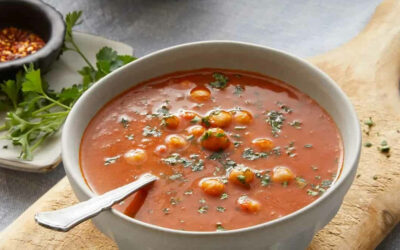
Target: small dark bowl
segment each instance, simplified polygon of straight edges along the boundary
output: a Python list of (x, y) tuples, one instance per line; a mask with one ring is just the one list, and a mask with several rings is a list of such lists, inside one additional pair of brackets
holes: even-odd
[(45, 41), (46, 45), (35, 53), (22, 58), (5, 62), (0, 62), (0, 81), (14, 78), (17, 71), (23, 68), (23, 65), (27, 65), (31, 63), (40, 68), (43, 73), (47, 72), (54, 61), (60, 54), (64, 39), (66, 27), (62, 16), (59, 12), (49, 5), (39, 0), (0, 0), (0, 9), (2, 13), (0, 16), (0, 29), (11, 26), (22, 29), (28, 30), (33, 32), (42, 38)]

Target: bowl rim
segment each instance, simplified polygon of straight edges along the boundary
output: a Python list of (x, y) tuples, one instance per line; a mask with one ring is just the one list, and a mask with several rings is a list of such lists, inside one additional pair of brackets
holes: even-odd
[(4, 62), (0, 62), (0, 70), (3, 70), (7, 68), (13, 68), (20, 67), (27, 64), (35, 62), (47, 57), (50, 54), (56, 49), (62, 46), (64, 39), (64, 35), (66, 30), (66, 26), (62, 14), (58, 11), (52, 6), (42, 1), (38, 0), (14, 0), (12, 1), (7, 1), (7, 3), (12, 4), (24, 3), (27, 5), (34, 6), (37, 10), (35, 11), (43, 11), (45, 19), (47, 19), (49, 23), (51, 28), (49, 40), (45, 44), (45, 45), (35, 53), (21, 58)]
[[(357, 169), (359, 159), (361, 151), (361, 130), (358, 117), (354, 108), (349, 99), (340, 87), (324, 72), (309, 62), (299, 57), (283, 51), (269, 47), (246, 42), (233, 41), (229, 40), (208, 40), (181, 44), (173, 46), (153, 52), (134, 61), (116, 70), (103, 78), (82, 95), (72, 109), (65, 122), (62, 134), (62, 156), (65, 170), (70, 178), (75, 179), (76, 175), (72, 174), (69, 168), (73, 168), (73, 164), (68, 156), (73, 154), (67, 145), (69, 130), (75, 116), (79, 114), (78, 108), (84, 101), (89, 94), (96, 88), (101, 88), (103, 83), (117, 74), (123, 73), (131, 66), (146, 60), (147, 58), (156, 56), (170, 51), (193, 46), (210, 45), (221, 45), (225, 44), (243, 46), (248, 46), (269, 51), (291, 59), (320, 75), (328, 85), (329, 84), (344, 101), (340, 104), (347, 108), (348, 112), (348, 116), (357, 130), (355, 134), (354, 145), (356, 149), (355, 153), (348, 159), (350, 169), (346, 173), (342, 173), (340, 178), (319, 198), (307, 205), (291, 213), (276, 219), (248, 227), (223, 231), (187, 231), (172, 229), (141, 221), (130, 217), (112, 208), (110, 213), (128, 222), (161, 232), (186, 236), (198, 235), (202, 236), (213, 235), (211, 236), (231, 234), (239, 234), (267, 227), (271, 227), (278, 224), (282, 224), (297, 217), (322, 203), (331, 197), (340, 186), (344, 185), (347, 180), (352, 177), (352, 172)], [(86, 184), (82, 185), (75, 181), (76, 186), (89, 198), (96, 196)], [(83, 178), (81, 171), (78, 177)]]

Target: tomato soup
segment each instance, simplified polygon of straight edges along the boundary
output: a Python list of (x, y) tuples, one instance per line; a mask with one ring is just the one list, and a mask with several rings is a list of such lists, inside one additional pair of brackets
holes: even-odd
[(249, 72), (213, 69), (203, 69), (166, 75), (135, 86), (112, 100), (97, 113), (84, 132), (80, 149), (80, 162), (83, 175), (89, 187), (95, 192), (100, 194), (133, 181), (145, 172), (159, 176), (159, 180), (114, 207), (125, 214), (141, 221), (173, 229), (195, 231), (216, 231), (238, 229), (266, 222), (294, 212), (317, 199), (329, 188), (339, 172), (343, 158), (343, 150), (341, 138), (334, 122), (324, 109), (308, 96), (287, 84), (272, 78)]

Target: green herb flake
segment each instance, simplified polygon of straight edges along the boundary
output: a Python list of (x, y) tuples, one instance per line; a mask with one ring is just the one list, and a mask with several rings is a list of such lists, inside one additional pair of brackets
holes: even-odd
[(382, 153), (389, 153), (390, 151), (390, 146), (388, 144), (386, 140), (383, 140), (378, 148), (378, 150)]
[(370, 147), (374, 146), (373, 145), (371, 142), (368, 142), (364, 143), (364, 146), (369, 148)]
[(159, 131), (156, 127), (153, 128), (149, 126), (147, 126), (143, 128), (143, 132), (142, 135), (146, 137), (160, 137), (162, 133), (161, 133), (160, 129)]
[(271, 178), (269, 174), (268, 173), (264, 173), (266, 174), (262, 175), (261, 180), (261, 185), (264, 186), (268, 186), (270, 184), (271, 180)]
[(235, 88), (233, 94), (240, 96), (243, 92), (244, 91), (244, 87), (240, 85), (236, 85), (234, 86)]
[(217, 223), (216, 226), (216, 231), (226, 231), (226, 230), (222, 225), (221, 223)]
[(111, 164), (113, 164), (122, 156), (118, 155), (113, 157), (108, 157), (104, 159), (104, 165), (107, 166)]
[(220, 199), (223, 200), (228, 199), (229, 195), (227, 193), (223, 193), (222, 195), (221, 193)]
[(207, 205), (203, 205), (205, 206), (201, 206), (198, 210), (198, 213), (203, 214), (207, 213), (208, 211), (208, 206)]
[(130, 135), (127, 135), (124, 137), (131, 141), (134, 140), (134, 135), (132, 134), (128, 134)]
[(305, 188), (307, 186), (307, 182), (304, 178), (300, 177), (296, 177), (295, 180), (296, 183), (299, 188)]
[(242, 142), (238, 141), (235, 141), (233, 144), (235, 148), (237, 148), (242, 145)]
[(181, 180), (183, 176), (181, 173), (176, 173), (178, 174), (174, 174), (170, 176), (169, 175), (169, 179), (173, 181), (177, 180)]
[(216, 73), (213, 74), (213, 77), (215, 81), (209, 83), (211, 87), (219, 89), (224, 89), (226, 87), (229, 80), (228, 77), (227, 77), (221, 73), (216, 72)]
[(129, 120), (123, 117), (122, 117), (120, 121), (120, 122), (124, 128), (128, 128), (129, 124)]
[(237, 178), (237, 180), (243, 184), (246, 184), (246, 177), (243, 175), (238, 175)]
[(188, 190), (184, 192), (184, 195), (192, 195), (193, 194), (193, 190)]
[(202, 119), (198, 116), (195, 116), (190, 122), (190, 123), (195, 124), (199, 123), (201, 120)]
[(266, 158), (268, 157), (268, 153), (264, 152), (259, 152), (261, 153), (256, 152), (251, 148), (247, 148), (243, 151), (242, 156), (242, 158), (252, 161), (258, 159), (262, 158)]
[(164, 208), (163, 207), (162, 212), (166, 215), (170, 214), (170, 208)]
[(289, 125), (297, 129), (301, 129), (302, 122), (298, 121), (299, 120), (295, 120), (291, 122), (290, 121)]
[(374, 126), (376, 124), (372, 121), (372, 117), (369, 117), (365, 122), (364, 120), (364, 124), (368, 126), (370, 128)]
[(266, 123), (267, 122), (271, 127), (271, 131), (274, 137), (277, 137), (280, 132), (283, 125), (283, 123), (285, 120), (283, 113), (276, 111), (271, 111), (267, 113)]
[(305, 144), (304, 147), (307, 148), (312, 148), (314, 146), (311, 144)]
[(216, 210), (221, 213), (225, 212), (226, 208), (219, 206), (215, 208), (217, 209)]

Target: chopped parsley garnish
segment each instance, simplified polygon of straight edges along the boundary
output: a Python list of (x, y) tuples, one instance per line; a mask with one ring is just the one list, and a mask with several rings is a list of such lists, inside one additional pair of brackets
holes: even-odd
[(296, 177), (295, 179), (296, 183), (298, 186), (298, 187), (303, 188), (307, 186), (307, 182), (304, 178), (300, 177)]
[(373, 180), (377, 180), (378, 178), (378, 176), (374, 175), (373, 178)]
[(202, 123), (204, 123), (205, 126), (208, 127), (210, 126), (209, 117), (204, 117), (201, 119)]
[(235, 85), (235, 88), (233, 93), (236, 95), (241, 95), (243, 93), (244, 89), (244, 87), (240, 85)]
[(229, 196), (227, 193), (223, 193), (222, 195), (221, 193), (220, 199), (223, 200), (227, 199)]
[(290, 121), (289, 125), (296, 128), (297, 129), (301, 129), (302, 122), (298, 121), (299, 120), (295, 120), (291, 122)]
[(198, 161), (194, 163), (191, 167), (192, 171), (195, 172), (200, 171), (204, 169), (204, 161), (200, 159)]
[(264, 152), (259, 152), (261, 153), (256, 152), (251, 148), (247, 148), (243, 151), (242, 156), (242, 158), (253, 161), (254, 160), (262, 158), (264, 158), (268, 157), (268, 153)]
[(175, 181), (173, 180), (178, 180), (182, 179), (183, 175), (180, 173), (176, 173), (178, 174), (174, 174), (170, 176), (169, 175), (169, 179)]
[(218, 138), (225, 137), (226, 136), (225, 133), (217, 133), (216, 136)]
[(168, 208), (163, 208), (162, 211), (165, 215), (170, 214), (170, 209)]
[(195, 137), (194, 135), (188, 135), (190, 136), (186, 136), (186, 140), (191, 141), (196, 138)]
[(265, 173), (265, 174), (261, 176), (261, 185), (264, 186), (268, 186), (270, 183), (271, 182), (271, 178), (269, 174), (267, 173)]
[(311, 196), (315, 196), (319, 195), (319, 192), (314, 190), (308, 189), (307, 192), (307, 194)]
[(386, 140), (383, 140), (378, 148), (378, 150), (382, 153), (389, 153), (390, 149), (390, 147), (387, 142)]
[(238, 175), (237, 178), (237, 180), (243, 184), (246, 184), (246, 177), (243, 175)]
[(114, 163), (122, 156), (118, 155), (113, 157), (108, 157), (104, 159), (104, 165), (106, 166)]
[(171, 197), (170, 200), (170, 204), (174, 206), (176, 206), (180, 201), (181, 200), (174, 197)]
[(236, 140), (233, 144), (235, 148), (239, 147), (242, 143), (243, 142), (237, 141)]
[(200, 214), (204, 214), (208, 212), (208, 206), (206, 205), (202, 206), (198, 209), (198, 211)]
[(219, 206), (216, 208), (217, 211), (222, 213), (225, 212), (226, 208)]
[(368, 126), (370, 128), (376, 124), (372, 121), (372, 117), (369, 117), (365, 122), (364, 120), (364, 124)]
[(312, 148), (312, 144), (305, 144), (304, 147), (307, 148)]
[(205, 140), (212, 136), (212, 132), (210, 131), (206, 131), (201, 138), (201, 141)]
[(363, 144), (365, 145), (363, 146), (367, 147), (371, 147), (373, 144), (371, 142), (367, 142)]
[(156, 111), (158, 116), (168, 116), (170, 115), (169, 110), (167, 106), (168, 105), (163, 104), (165, 105), (163, 105)]
[(329, 188), (332, 184), (332, 180), (323, 180), (321, 183), (321, 187), (325, 188)]
[(271, 127), (273, 136), (277, 137), (280, 132), (284, 121), (285, 121), (285, 117), (284, 116), (281, 112), (275, 111), (271, 111), (267, 113), (266, 123), (267, 122)]
[(130, 134), (125, 136), (128, 140), (134, 140), (134, 135), (133, 134)]
[(216, 231), (226, 231), (226, 230), (222, 225), (221, 223), (217, 223), (216, 226)]
[(294, 142), (290, 142), (288, 146), (285, 146), (286, 152), (286, 154), (290, 157), (295, 157), (296, 155), (295, 151), (296, 149), (294, 145)]
[(124, 128), (127, 128), (129, 125), (129, 120), (123, 117), (122, 117), (120, 122)]
[(193, 190), (188, 190), (184, 192), (184, 195), (192, 195), (193, 194)]
[(209, 83), (211, 87), (220, 89), (224, 89), (227, 85), (228, 80), (229, 81), (228, 77), (227, 77), (221, 73), (216, 72), (216, 73), (213, 74), (213, 77), (215, 81)]
[(199, 123), (201, 120), (202, 119), (198, 116), (195, 116), (190, 122), (190, 123), (195, 124)]
[(277, 105), (286, 113), (292, 113), (293, 111), (291, 108), (286, 105), (282, 104), (281, 102), (277, 102)]
[(156, 127), (153, 128), (149, 126), (147, 126), (143, 128), (143, 132), (142, 135), (148, 137), (160, 137), (162, 133), (161, 133), (160, 129), (159, 131)]

